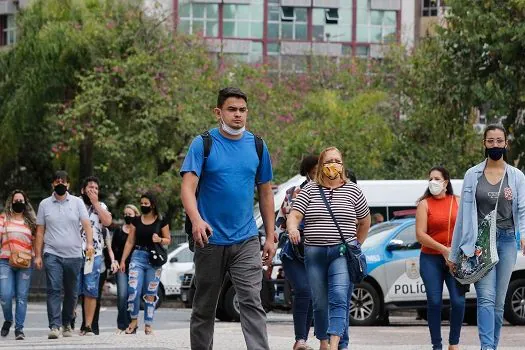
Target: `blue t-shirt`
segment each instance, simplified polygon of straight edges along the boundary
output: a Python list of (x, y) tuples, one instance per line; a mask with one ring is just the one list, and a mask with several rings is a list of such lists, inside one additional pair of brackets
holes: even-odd
[(213, 229), (213, 234), (210, 238), (209, 243), (217, 245), (230, 245), (239, 243), (251, 237), (259, 235), (253, 215), (254, 187), (257, 179), (257, 184), (263, 184), (271, 181), (273, 176), (270, 155), (265, 143), (263, 146), (262, 163), (260, 167), (253, 134), (246, 131), (240, 140), (232, 140), (225, 137), (216, 128), (209, 131), (213, 141), (210, 152), (206, 162), (204, 172), (201, 177), (204, 153), (203, 141), (201, 136), (197, 136), (191, 144), (180, 171), (181, 175), (187, 172), (194, 172), (199, 178), (198, 210), (201, 216)]

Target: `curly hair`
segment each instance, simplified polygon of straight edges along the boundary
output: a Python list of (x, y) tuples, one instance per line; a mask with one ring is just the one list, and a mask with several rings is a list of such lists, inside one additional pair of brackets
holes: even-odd
[(24, 197), (24, 201), (26, 205), (26, 208), (23, 214), (25, 224), (28, 225), (33, 235), (35, 234), (36, 230), (36, 217), (35, 212), (30, 202), (28, 197), (24, 191), (18, 189), (14, 189), (8, 197), (6, 201), (4, 210), (6, 219), (7, 222), (14, 216), (14, 212), (12, 208), (13, 200), (14, 196), (19, 193)]

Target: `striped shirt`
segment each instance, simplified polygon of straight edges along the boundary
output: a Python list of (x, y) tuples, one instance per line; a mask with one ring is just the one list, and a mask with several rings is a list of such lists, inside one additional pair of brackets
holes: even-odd
[[(314, 182), (310, 182), (301, 191), (293, 203), (293, 209), (297, 210), (304, 215), (305, 225), (304, 231), (305, 245), (322, 246), (336, 245), (341, 243), (341, 237), (322, 198), (318, 184)], [(369, 215), (369, 209), (365, 198), (360, 188), (355, 183), (347, 183), (339, 187), (331, 190), (328, 188), (322, 187), (336, 219), (342, 231), (346, 241), (351, 241), (356, 239), (357, 227), (356, 220), (363, 219)]]
[(32, 254), (32, 245), (33, 237), (29, 226), (22, 220), (17, 220), (13, 219), (6, 221), (4, 215), (0, 215), (0, 227), (1, 241), (2, 243), (0, 253), (0, 259), (9, 259), (11, 252), (11, 247), (15, 250), (27, 253)]

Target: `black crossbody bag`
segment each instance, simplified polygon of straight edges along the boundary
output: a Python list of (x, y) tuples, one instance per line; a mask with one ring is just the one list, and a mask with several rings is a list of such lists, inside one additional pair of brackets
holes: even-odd
[(325, 205), (333, 221), (336, 226), (339, 233), (342, 241), (345, 247), (345, 252), (347, 263), (348, 271), (350, 275), (350, 279), (352, 283), (356, 284), (361, 282), (367, 275), (367, 266), (366, 257), (359, 246), (352, 245), (347, 243), (342, 232), (324, 192), (321, 186), (317, 185)]
[[(149, 257), (149, 262), (153, 267), (158, 268), (164, 265), (167, 261), (167, 249), (160, 243), (151, 242), (148, 250), (150, 254)], [(156, 229), (158, 236), (162, 237), (160, 230), (161, 221), (159, 217), (159, 221), (157, 224)]]

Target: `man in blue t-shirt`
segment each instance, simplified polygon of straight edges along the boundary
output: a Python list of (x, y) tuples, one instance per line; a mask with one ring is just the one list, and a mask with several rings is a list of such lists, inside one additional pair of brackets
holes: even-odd
[[(260, 161), (255, 145), (254, 135), (245, 129), (248, 112), (246, 95), (239, 88), (225, 88), (219, 91), (217, 106), (214, 111), (220, 126), (209, 131), (212, 141), (209, 155), (204, 163), (204, 142), (201, 136), (196, 137), (191, 144), (180, 171), (183, 177), (181, 191), (183, 205), (192, 224), (192, 232), (195, 243), (195, 292), (190, 327), (191, 349), (212, 349), (215, 314), (219, 295), (225, 274), (229, 271), (239, 302), (242, 327), (248, 349), (269, 349), (266, 328), (266, 315), (261, 303), (260, 292), (262, 285), (262, 263), (269, 265), (275, 253), (274, 232), (274, 201), (271, 187), (272, 171), (270, 156), (265, 143)], [(253, 215), (254, 188), (256, 184), (259, 194), (261, 211), (266, 233), (266, 239), (261, 260), (258, 232)], [(200, 191), (196, 197), (197, 186)]]

